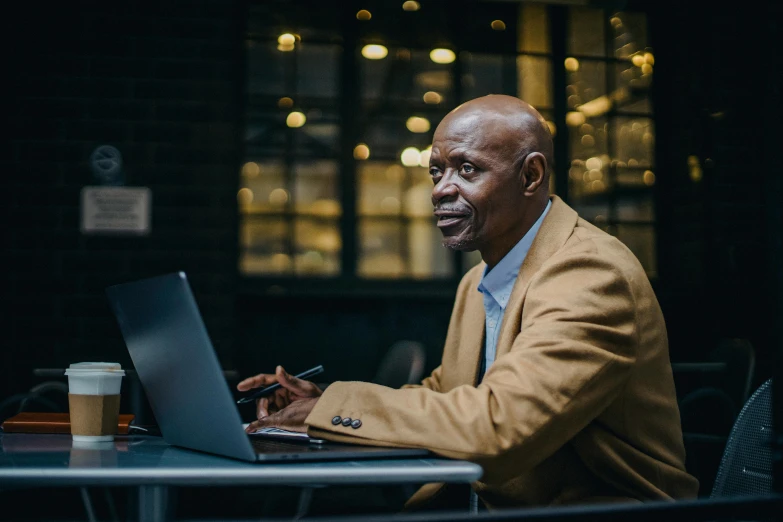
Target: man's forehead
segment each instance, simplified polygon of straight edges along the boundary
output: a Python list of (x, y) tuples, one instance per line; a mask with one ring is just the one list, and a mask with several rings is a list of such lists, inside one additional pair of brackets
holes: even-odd
[(503, 147), (510, 138), (513, 132), (504, 116), (495, 112), (477, 111), (470, 111), (463, 114), (450, 114), (438, 127), (433, 137), (433, 149), (439, 149), (443, 147), (450, 149), (457, 147), (478, 150), (491, 150)]

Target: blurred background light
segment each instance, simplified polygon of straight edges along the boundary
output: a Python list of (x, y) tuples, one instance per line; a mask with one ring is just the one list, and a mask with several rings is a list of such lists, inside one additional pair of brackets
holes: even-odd
[(571, 72), (575, 72), (579, 70), (579, 66), (580, 66), (579, 62), (576, 58), (572, 57), (569, 57), (565, 59), (564, 63), (566, 70), (570, 71)]
[(490, 25), (493, 30), (500, 31), (504, 31), (506, 28), (506, 24), (501, 20), (493, 20)]
[(242, 170), (242, 176), (249, 178), (253, 178), (257, 177), (260, 172), (260, 166), (256, 163), (251, 161), (244, 164)]
[(401, 162), (404, 166), (409, 167), (413, 167), (418, 165), (420, 160), (420, 152), (417, 148), (413, 147), (408, 147), (402, 151), (401, 158)]
[(275, 188), (270, 192), (269, 197), (269, 203), (275, 205), (283, 205), (288, 202), (289, 198), (289, 194), (285, 189), (281, 188)]
[(278, 106), (282, 108), (292, 108), (294, 103), (292, 98), (288, 97), (283, 97), (278, 100)]
[(408, 11), (417, 11), (421, 8), (419, 2), (412, 0), (407, 0), (409, 1), (405, 1), (402, 5), (403, 10)]
[(420, 152), (419, 161), (419, 166), (427, 168), (429, 165), (431, 154), (431, 145), (425, 149)]
[(358, 160), (367, 160), (370, 156), (370, 150), (368, 146), (363, 143), (359, 143), (354, 149), (353, 153), (353, 157)]
[(442, 100), (442, 96), (438, 92), (432, 91), (427, 91), (423, 96), (423, 101), (428, 104), (439, 104)]
[(361, 51), (362, 56), (368, 59), (377, 60), (385, 58), (388, 54), (388, 50), (385, 46), (377, 44), (368, 44), (363, 47)]
[(372, 15), (370, 11), (364, 9), (360, 10), (356, 13), (356, 18), (361, 21), (367, 21), (371, 19)]
[(430, 122), (426, 118), (414, 116), (409, 118), (406, 122), (406, 126), (408, 130), (414, 133), (424, 133), (430, 130)]
[(252, 191), (247, 187), (243, 187), (238, 191), (237, 195), (237, 199), (239, 204), (245, 206), (250, 204), (253, 200), (254, 195)]
[(452, 50), (443, 48), (435, 48), (430, 53), (430, 59), (434, 62), (440, 64), (447, 64), (452, 63), (456, 59), (456, 55)]
[(301, 127), (305, 124), (306, 120), (306, 116), (301, 112), (297, 111), (292, 111), (294, 112), (289, 113), (286, 119), (286, 126), (293, 128), (297, 128)]

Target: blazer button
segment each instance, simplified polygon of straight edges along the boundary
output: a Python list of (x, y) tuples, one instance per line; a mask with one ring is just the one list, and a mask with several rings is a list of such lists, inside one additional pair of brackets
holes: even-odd
[(334, 416), (331, 421), (333, 425), (337, 425), (341, 423), (342, 422), (342, 418), (339, 416)]
[(356, 419), (351, 423), (351, 427), (354, 429), (357, 429), (361, 427), (362, 425), (362, 421), (358, 419)]
[(352, 419), (349, 417), (347, 417), (342, 420), (342, 425), (345, 427), (351, 426), (352, 422)]

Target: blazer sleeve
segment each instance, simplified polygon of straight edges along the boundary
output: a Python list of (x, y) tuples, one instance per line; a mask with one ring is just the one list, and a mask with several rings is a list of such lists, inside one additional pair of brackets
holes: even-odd
[(407, 389), (424, 388), (432, 390), (437, 392), (441, 391), (441, 376), (442, 366), (439, 365), (430, 375), (422, 380), (421, 384), (411, 384), (403, 385), (401, 389)]
[[(526, 294), (521, 330), (510, 351), (495, 361), (478, 387), (463, 385), (441, 394), (425, 387), (395, 390), (368, 383), (338, 382), (328, 388), (306, 420), (311, 435), (352, 443), (428, 448), (437, 454), (476, 462), (484, 468), (483, 481), (489, 483), (505, 481), (540, 463), (572, 438), (603, 411), (618, 395), (631, 371), (638, 343), (635, 322), (636, 308), (630, 283), (616, 266), (594, 253), (581, 251), (570, 255), (561, 255), (545, 264), (534, 277)], [(363, 421), (358, 429), (331, 424), (334, 415)]]

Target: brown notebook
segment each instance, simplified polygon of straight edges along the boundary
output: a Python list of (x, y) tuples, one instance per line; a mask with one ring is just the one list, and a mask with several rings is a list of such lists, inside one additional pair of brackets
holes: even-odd
[[(70, 418), (68, 413), (52, 413), (22, 412), (5, 420), (1, 427), (5, 433), (37, 433), (60, 434), (70, 434)], [(118, 420), (118, 425), (117, 434), (123, 435), (128, 434), (130, 424), (134, 418), (134, 414), (120, 414)]]

